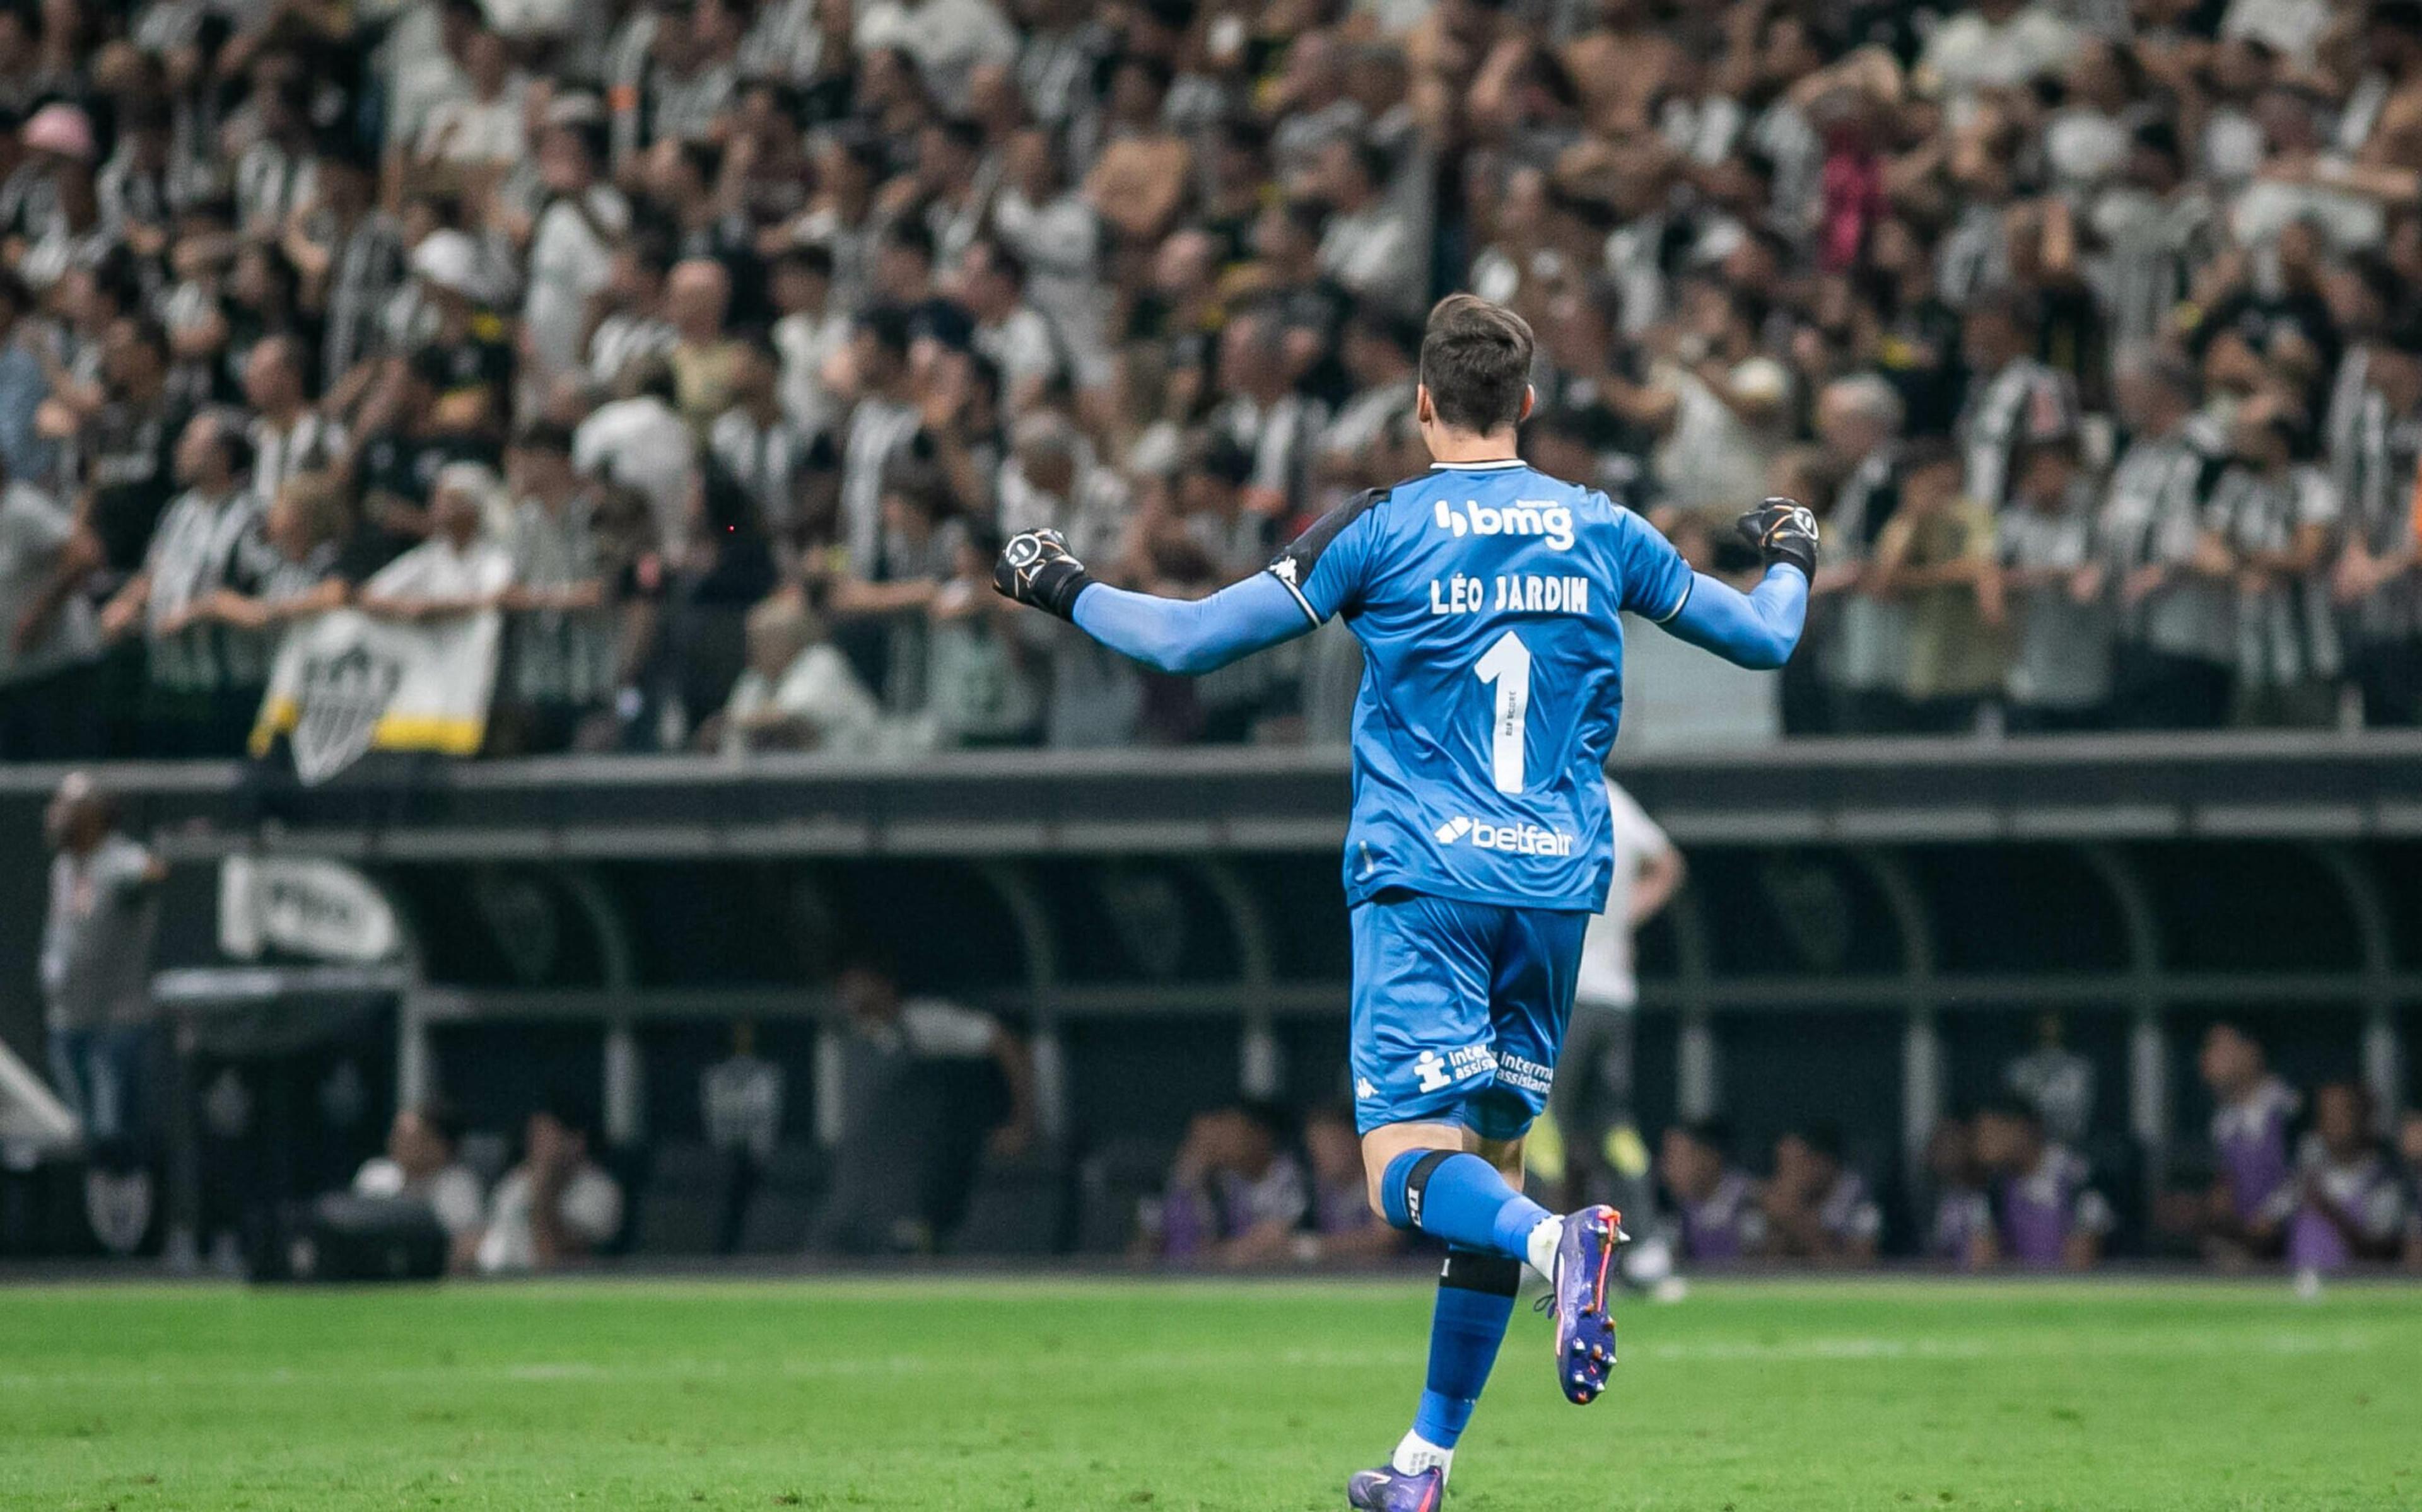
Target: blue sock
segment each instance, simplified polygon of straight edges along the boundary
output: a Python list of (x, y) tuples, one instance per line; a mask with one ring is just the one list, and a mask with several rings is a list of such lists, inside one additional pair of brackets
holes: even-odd
[(1456, 1248), (1448, 1255), (1435, 1303), (1426, 1383), (1413, 1425), (1414, 1434), (1441, 1449), (1454, 1449), (1467, 1426), (1489, 1375), (1513, 1312), (1521, 1274), (1520, 1262)]
[(1391, 1161), (1382, 1176), (1381, 1193), (1387, 1218), (1393, 1226), (1419, 1231), (1442, 1239), (1451, 1246), (1519, 1260), (1527, 1258), (1527, 1239), (1536, 1224), (1553, 1215), (1513, 1189), (1490, 1162), (1472, 1153), (1431, 1150), (1404, 1152)]

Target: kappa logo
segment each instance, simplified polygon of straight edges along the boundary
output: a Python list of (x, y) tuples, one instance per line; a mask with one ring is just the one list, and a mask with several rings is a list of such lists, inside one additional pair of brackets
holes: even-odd
[(1298, 585), (1298, 568), (1294, 556), (1282, 556), (1270, 567), (1270, 571), (1284, 584), (1292, 587)]
[(1357, 1079), (1355, 1086), (1355, 1093), (1358, 1099), (1366, 1100), (1376, 1098), (1379, 1089), (1366, 1077)]
[(1466, 499), (1460, 511), (1442, 497), (1434, 503), (1436, 527), (1449, 531), (1455, 536), (1504, 536), (1542, 538), (1555, 551), (1570, 551), (1576, 542), (1574, 516), (1569, 507), (1544, 500), (1522, 500), (1502, 507), (1489, 507)]

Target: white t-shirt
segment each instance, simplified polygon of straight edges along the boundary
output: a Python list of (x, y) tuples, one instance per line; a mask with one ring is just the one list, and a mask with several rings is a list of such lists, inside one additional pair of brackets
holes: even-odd
[(1789, 442), (1788, 402), (1792, 382), (1787, 369), (1771, 358), (1757, 354), (1739, 363), (1726, 375), (1730, 384), (1741, 397), (1770, 401), (1776, 417), (1754, 427), (1722, 400), (1694, 371), (1677, 366), (1664, 367), (1659, 382), (1676, 395), (1678, 405), (1672, 429), (1656, 454), (1657, 470), (1676, 504), (1685, 508), (1732, 508), (1763, 493), (1771, 460)]
[(1592, 1005), (1629, 1009), (1637, 1005), (1637, 986), (1633, 964), (1633, 935), (1629, 915), (1632, 888), (1643, 866), (1673, 852), (1671, 840), (1619, 785), (1607, 781), (1613, 855), (1612, 876), (1606, 909), (1587, 926), (1576, 988), (1576, 1001)]
[(647, 499), (657, 530), (659, 546), (668, 554), (677, 553), (687, 534), (689, 491), (697, 467), (697, 444), (691, 429), (670, 406), (654, 395), (644, 395), (602, 405), (580, 424), (574, 434), (573, 459), (576, 470), (634, 490)]
[(743, 726), (756, 717), (771, 712), (810, 724), (818, 732), (817, 750), (861, 752), (873, 744), (880, 726), (880, 708), (841, 653), (826, 643), (805, 647), (775, 683), (752, 668), (741, 674), (727, 703), (723, 755), (739, 756), (747, 753), (750, 744)]
[[(500, 1182), (493, 1197), (488, 1226), (477, 1250), (479, 1269), (489, 1273), (527, 1270), (538, 1265), (532, 1212), (532, 1181), (527, 1165), (514, 1168)], [(615, 1180), (597, 1165), (583, 1165), (565, 1184), (558, 1198), (558, 1221), (593, 1246), (606, 1241), (621, 1228), (623, 1196)]]
[(435, 599), (477, 598), (502, 592), (513, 580), (513, 561), (506, 548), (482, 536), (460, 550), (443, 538), (434, 538), (407, 551), (363, 584), (366, 594), (392, 597)]
[(987, 1014), (942, 1000), (915, 997), (901, 1004), (895, 1026), (878, 1037), (878, 1042), (889, 1041), (886, 1048), (903, 1050), (912, 1056), (924, 1059), (976, 1059), (989, 1054), (1000, 1024)]
[(425, 1201), (449, 1237), (479, 1229), (485, 1208), (478, 1177), (461, 1164), (446, 1166), (421, 1182), (410, 1181), (396, 1161), (382, 1155), (364, 1162), (352, 1184), (356, 1195), (377, 1197), (413, 1197)]

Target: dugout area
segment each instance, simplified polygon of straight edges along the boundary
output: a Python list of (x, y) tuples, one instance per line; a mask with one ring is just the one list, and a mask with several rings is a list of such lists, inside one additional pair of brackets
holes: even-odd
[[(699, 1075), (748, 1020), (760, 1052), (787, 1068), (786, 1177), (807, 1191), (836, 1099), (830, 972), (869, 943), (900, 962), (908, 987), (993, 1010), (1031, 1037), (1043, 1076), (1046, 1150), (1016, 1168), (986, 1172), (995, 1210), (1018, 1215), (1001, 1248), (1026, 1257), (1119, 1248), (1117, 1209), (1198, 1111), (1248, 1092), (1308, 1105), (1342, 1091), (1347, 936), (1336, 860), (1346, 795), (1342, 752), (966, 756), (908, 774), (801, 759), (717, 771), (643, 761), (373, 768), (307, 791), (237, 768), (128, 769), (118, 779), (134, 821), (176, 860), (162, 950), (164, 1000), (202, 1026), (205, 1050), (279, 1004), (344, 1031), (296, 1047), (296, 1116), (339, 1059), (357, 1067), (370, 1129), (395, 1102), (441, 1086), (477, 1129), (509, 1129), (538, 1085), (591, 1085), (639, 1192), (663, 1156), (668, 1189), (726, 1192), (719, 1208), (660, 1220), (681, 1254), (744, 1249), (749, 1177), (697, 1164)], [(2130, 1253), (2147, 1193), (2192, 1169), (2207, 1103), (2193, 1073), (2195, 1040), (2212, 1021), (2245, 1022), (2294, 1083), (2360, 1075), (2390, 1108), (2414, 1100), (2409, 1046), (2422, 1019), (2422, 743), (2373, 735), (2314, 754), (2259, 737), (1861, 746), (1620, 763), (1615, 771), (1684, 847), (1692, 871), (1683, 896), (1644, 932), (1640, 1104), (1644, 1125), (1721, 1113), (1753, 1150), (1785, 1129), (1827, 1122), (1889, 1193), (1940, 1115), (1988, 1098), (2048, 1010), (2098, 1071), (2093, 1156), (2111, 1177)], [(217, 938), (219, 866), (230, 854), (329, 857), (366, 877), (393, 907), (402, 943), (392, 960), (349, 975), (291, 957), (230, 963)], [(28, 960), (39, 921), (39, 807), (53, 773), (0, 773), (0, 840), (20, 863), (0, 870), (0, 949)], [(348, 1168), (347, 1133), (315, 1125), (290, 1166), (269, 1176), (299, 1185)], [(0, 1037), (38, 1057), (39, 1013), (13, 987), (0, 1005)], [(937, 1106), (981, 1108), (982, 1085), (934, 1087)], [(793, 1229), (768, 1219), (766, 1250)]]

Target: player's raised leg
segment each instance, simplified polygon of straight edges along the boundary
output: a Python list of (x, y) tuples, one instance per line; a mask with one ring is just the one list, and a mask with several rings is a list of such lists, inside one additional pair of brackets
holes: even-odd
[[(1570, 910), (1508, 910), (1491, 978), (1491, 1032), (1498, 1068), (1490, 1084), (1467, 1101), (1462, 1120), (1481, 1136), (1480, 1153), (1493, 1158), (1510, 1145), (1514, 1159), (1492, 1159), (1502, 1169), (1519, 1172), (1519, 1141), (1547, 1106), (1568, 1030), (1587, 916)], [(1619, 1212), (1602, 1206), (1577, 1209), (1554, 1226), (1555, 1253), (1531, 1261), (1552, 1283), (1556, 1371), (1560, 1387), (1575, 1404), (1587, 1404), (1604, 1390), (1615, 1358), (1615, 1327), (1607, 1301), (1621, 1233)]]

